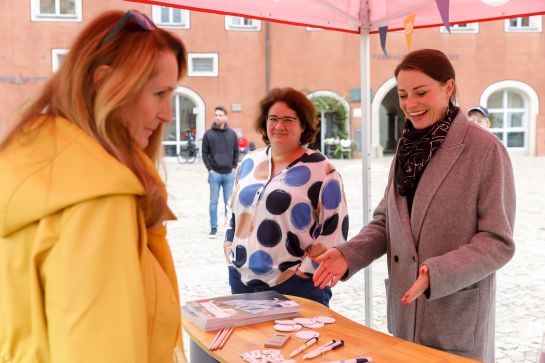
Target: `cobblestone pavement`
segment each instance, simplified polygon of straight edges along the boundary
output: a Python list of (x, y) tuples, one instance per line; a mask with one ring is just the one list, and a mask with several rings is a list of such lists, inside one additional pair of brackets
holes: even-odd
[[(515, 238), (517, 249), (514, 257), (497, 275), (496, 358), (497, 363), (526, 362), (537, 362), (537, 354), (545, 328), (545, 192), (542, 184), (545, 180), (545, 157), (515, 157), (513, 163), (515, 171), (517, 195), (517, 211), (515, 227)], [(224, 229), (220, 227), (217, 239), (208, 239), (209, 225), (208, 208), (209, 196), (206, 170), (201, 160), (193, 164), (182, 165), (170, 161), (165, 164), (166, 178), (171, 207), (180, 220), (168, 224), (169, 240), (173, 253), (180, 284), (181, 303), (199, 298), (229, 294), (227, 279), (227, 270), (223, 253), (221, 236)], [(362, 203), (361, 160), (333, 160), (343, 178), (348, 201), (351, 225), (348, 237), (355, 235), (362, 226)], [(334, 288), (331, 308), (347, 317), (364, 324), (364, 273), (360, 272), (347, 282), (341, 283)], [(372, 295), (373, 303), (373, 328), (386, 333), (385, 291), (383, 282), (387, 274), (385, 257), (373, 263)], [(391, 157), (371, 160), (372, 208), (377, 204), (384, 190)], [(224, 222), (220, 216), (219, 225)], [(220, 201), (219, 212), (223, 207)]]

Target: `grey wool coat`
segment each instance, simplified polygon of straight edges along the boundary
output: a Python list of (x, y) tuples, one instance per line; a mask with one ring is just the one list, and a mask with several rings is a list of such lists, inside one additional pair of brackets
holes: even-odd
[[(515, 190), (511, 162), (505, 148), (494, 135), (474, 124), (468, 122), (463, 112), (459, 110), (441, 147), (436, 152), (426, 167), (415, 192), (411, 216), (408, 212), (406, 198), (399, 195), (396, 188), (394, 175), (396, 159), (393, 160), (384, 197), (374, 212), (373, 220), (348, 242), (337, 247), (347, 259), (349, 267), (347, 279), (386, 252), (389, 278), (386, 282), (388, 331), (397, 337), (452, 353), (492, 363), (494, 359), (495, 309), (495, 272), (509, 261), (514, 253), (513, 229), (515, 214)], [(430, 287), (426, 293), (406, 307), (401, 304), (401, 298), (417, 279), (418, 269), (423, 263), (429, 267)]]

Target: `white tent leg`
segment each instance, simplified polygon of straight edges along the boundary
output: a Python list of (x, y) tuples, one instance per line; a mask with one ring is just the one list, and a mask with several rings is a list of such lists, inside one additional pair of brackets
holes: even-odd
[[(362, 147), (362, 170), (363, 226), (367, 225), (370, 219), (371, 211), (370, 205), (371, 195), (370, 161), (371, 155), (371, 110), (370, 87), (370, 45), (369, 22), (370, 22), (368, 1), (362, 1), (361, 14), (361, 20), (362, 18), (360, 37), (361, 93), (362, 121), (361, 143)], [(365, 285), (365, 325), (372, 328), (372, 265), (370, 265), (364, 269)]]

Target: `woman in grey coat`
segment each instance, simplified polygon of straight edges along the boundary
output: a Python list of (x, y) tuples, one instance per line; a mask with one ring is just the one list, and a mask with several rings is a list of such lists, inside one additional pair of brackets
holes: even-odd
[(314, 276), (315, 286), (334, 286), (340, 278), (347, 279), (386, 252), (389, 278), (386, 282), (388, 330), (397, 337), (452, 353), (493, 363), (494, 358), (495, 294), (495, 272), (509, 261), (514, 254), (513, 229), (515, 214), (515, 193), (512, 167), (506, 149), (493, 134), (467, 121), (463, 112), (454, 105), (456, 97), (455, 73), (450, 61), (442, 52), (430, 48), (409, 53), (395, 70), (400, 105), (407, 119), (390, 171), (388, 183), (382, 200), (374, 211), (373, 220), (348, 242), (331, 249), (316, 259), (320, 265)]

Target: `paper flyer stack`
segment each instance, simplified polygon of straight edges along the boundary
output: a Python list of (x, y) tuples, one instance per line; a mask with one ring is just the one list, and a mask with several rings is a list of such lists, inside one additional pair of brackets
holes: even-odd
[(273, 290), (252, 293), (238, 294), (192, 301), (186, 303), (182, 308), (182, 316), (192, 322), (205, 331), (211, 331), (233, 326), (238, 326), (273, 320), (286, 318), (296, 316), (301, 307), (299, 304), (279, 293)]

